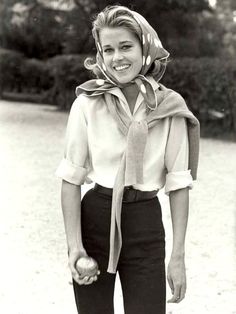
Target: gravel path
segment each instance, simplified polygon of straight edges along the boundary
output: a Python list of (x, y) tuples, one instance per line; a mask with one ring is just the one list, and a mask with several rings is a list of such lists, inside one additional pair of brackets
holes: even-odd
[[(0, 194), (0, 244), (1, 248), (0, 287), (0, 312), (8, 314), (76, 314), (67, 263), (64, 229), (60, 205), (60, 181), (53, 175), (63, 153), (64, 132), (68, 114), (56, 111), (55, 107), (0, 101), (0, 163), (1, 167)], [(202, 314), (206, 313), (219, 314), (236, 314), (236, 259), (235, 245), (236, 207), (236, 143), (202, 139), (199, 173), (199, 178), (191, 194), (191, 207), (187, 238), (187, 256), (188, 288), (186, 299), (179, 305), (167, 305), (167, 314)], [(166, 229), (167, 249), (167, 261), (171, 245), (171, 226), (167, 197), (160, 192), (160, 198), (163, 205), (163, 218)], [(123, 313), (120, 287), (118, 280), (115, 298), (116, 314)]]

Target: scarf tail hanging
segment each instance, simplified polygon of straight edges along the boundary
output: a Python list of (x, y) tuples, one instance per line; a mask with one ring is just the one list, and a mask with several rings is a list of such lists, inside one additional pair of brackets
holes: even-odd
[(129, 128), (127, 139), (126, 159), (125, 180), (125, 185), (143, 184), (143, 162), (145, 149), (147, 140), (148, 130), (147, 122), (144, 120), (140, 121), (132, 121), (132, 122)]
[(115, 179), (113, 190), (112, 199), (111, 217), (110, 234), (110, 246), (108, 267), (107, 272), (111, 273), (115, 273), (117, 267), (120, 254), (122, 245), (121, 222), (121, 218), (122, 202), (124, 187), (124, 180), (125, 174), (124, 176), (125, 168), (126, 164), (125, 163), (126, 159), (125, 152), (122, 157), (121, 163)]

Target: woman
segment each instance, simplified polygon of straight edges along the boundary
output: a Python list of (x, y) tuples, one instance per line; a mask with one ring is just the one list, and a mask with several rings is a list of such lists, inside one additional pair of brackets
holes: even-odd
[[(188, 205), (189, 191), (196, 176), (198, 157), (199, 125), (197, 120), (188, 109), (182, 97), (175, 92), (164, 87), (159, 81), (164, 73), (169, 54), (163, 47), (155, 31), (141, 15), (122, 6), (111, 6), (99, 13), (93, 24), (93, 34), (97, 49), (96, 63), (86, 60), (85, 65), (97, 75), (97, 79), (88, 81), (76, 88), (77, 97), (70, 111), (67, 129), (65, 155), (57, 171), (57, 175), (62, 178), (62, 203), (69, 256), (69, 264), (72, 275), (76, 303), (79, 314), (113, 314), (113, 300), (115, 277), (118, 270), (120, 277), (126, 314), (164, 314), (166, 305), (165, 268), (165, 233), (163, 228), (160, 204), (156, 193), (165, 185), (165, 193), (169, 195), (173, 229), (173, 247), (168, 267), (167, 278), (173, 295), (169, 302), (179, 303), (184, 297), (186, 290), (186, 280), (184, 256), (185, 252), (184, 246), (188, 215)], [(98, 262), (99, 270), (95, 275), (83, 277), (76, 268), (76, 261), (83, 256), (91, 256)], [(87, 192), (81, 201), (81, 185), (86, 182), (95, 182), (95, 187)]]

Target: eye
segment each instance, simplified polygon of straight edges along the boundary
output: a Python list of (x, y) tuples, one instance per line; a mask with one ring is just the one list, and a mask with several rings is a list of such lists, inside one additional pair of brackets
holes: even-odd
[(128, 50), (133, 47), (131, 46), (133, 45), (129, 45), (127, 44), (122, 46), (122, 50)]
[(105, 48), (103, 51), (103, 53), (110, 53), (114, 50), (111, 48)]

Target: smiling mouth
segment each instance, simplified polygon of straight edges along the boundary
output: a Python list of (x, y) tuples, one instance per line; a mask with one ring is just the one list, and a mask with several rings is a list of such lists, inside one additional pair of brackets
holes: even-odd
[(123, 65), (119, 66), (116, 66), (114, 67), (115, 71), (120, 72), (124, 71), (130, 67), (130, 65)]

